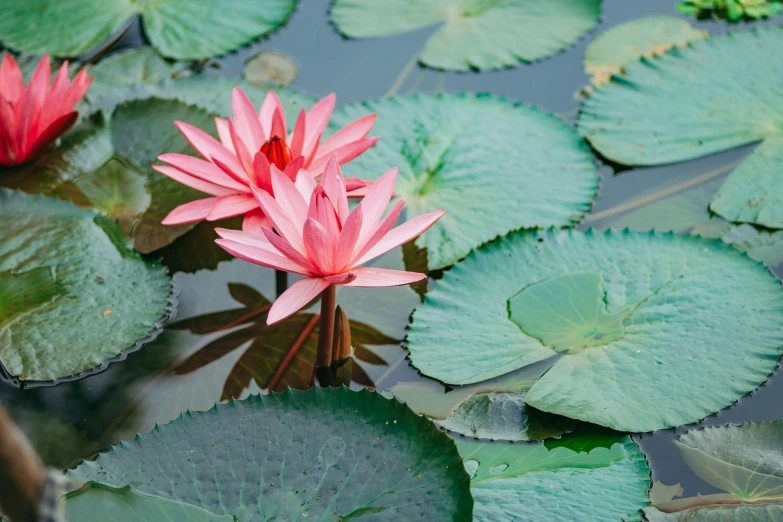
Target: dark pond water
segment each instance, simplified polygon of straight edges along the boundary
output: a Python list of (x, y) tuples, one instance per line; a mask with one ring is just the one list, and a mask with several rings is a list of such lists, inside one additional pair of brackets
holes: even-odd
[[(223, 397), (240, 397), (267, 387), (306, 387), (311, 384), (315, 345), (313, 308), (274, 330), (264, 327), (262, 314), (268, 301), (274, 298), (274, 273), (238, 260), (220, 262), (216, 270), (192, 270), (212, 261), (213, 252), (196, 252), (205, 242), (201, 226), (165, 250), (164, 259), (175, 272), (174, 280), (180, 291), (177, 321), (153, 342), (101, 374), (55, 387), (20, 391), (7, 386), (0, 387), (0, 400), (12, 410), (26, 431), (39, 441), (50, 461), (63, 467), (119, 440), (149, 431), (156, 423), (166, 423), (187, 409), (207, 409)], [(227, 75), (240, 75), (245, 61), (261, 50), (277, 50), (294, 58), (301, 68), (294, 87), (318, 97), (336, 91), (340, 105), (384, 96), (431, 32), (427, 29), (395, 37), (350, 41), (342, 40), (327, 21), (328, 0), (304, 0), (288, 25), (265, 41), (218, 60)], [(673, 0), (605, 0), (602, 24), (575, 47), (539, 63), (496, 72), (457, 74), (414, 68), (399, 88), (399, 93), (486, 91), (542, 107), (572, 122), (579, 104), (574, 94), (588, 82), (581, 63), (586, 45), (598, 34), (616, 24), (654, 14), (676, 15)], [(410, 314), (420, 297), (408, 287), (376, 290), (340, 289), (337, 297), (352, 321), (358, 352), (351, 374), (354, 388), (370, 384), (387, 391), (394, 385), (424, 380), (409, 364), (400, 345)], [(747, 148), (673, 166), (629, 170), (616, 174), (610, 166), (602, 166), (603, 182), (601, 194), (584, 226), (606, 226), (625, 209), (638, 207), (637, 198), (654, 199), (659, 191), (711, 173), (725, 177), (729, 167), (751, 149)], [(652, 465), (654, 478), (668, 484), (681, 483), (687, 496), (716, 492), (686, 467), (672, 441), (689, 426), (636, 437)], [(783, 418), (783, 380), (776, 373), (765, 386), (733, 406), (703, 421), (709, 425)], [(141, 45), (144, 40), (137, 23), (110, 51)], [(402, 267), (403, 252), (398, 250), (378, 260), (375, 266)], [(715, 33), (727, 30), (720, 21), (694, 24)], [(405, 251), (410, 259), (416, 252)]]

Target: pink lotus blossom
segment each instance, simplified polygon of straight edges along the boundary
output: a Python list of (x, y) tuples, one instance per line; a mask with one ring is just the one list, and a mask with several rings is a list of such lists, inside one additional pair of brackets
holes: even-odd
[[(269, 90), (258, 113), (243, 90), (237, 87), (232, 92), (234, 119), (215, 118), (219, 141), (194, 126), (178, 121), (174, 122), (186, 139), (205, 159), (179, 154), (163, 154), (157, 158), (170, 166), (152, 166), (155, 170), (179, 182), (213, 196), (176, 207), (161, 223), (168, 225), (184, 224), (203, 220), (212, 221), (245, 214), (242, 230), (260, 232), (261, 226), (270, 226), (252, 194), (252, 189), (260, 189), (273, 195), (274, 191), (271, 181), (271, 165), (276, 167), (293, 180), (301, 168), (306, 168), (315, 178), (321, 175), (329, 157), (335, 155), (342, 164), (352, 160), (374, 145), (378, 138), (366, 138), (376, 119), (374, 114), (363, 117), (346, 126), (321, 143), (321, 138), (330, 120), (335, 101), (333, 93), (322, 99), (309, 111), (301, 110), (293, 130), (288, 134), (283, 106), (274, 91)], [(352, 196), (361, 196), (367, 183), (355, 179), (346, 181)]]
[(425, 274), (379, 268), (359, 267), (364, 263), (422, 234), (444, 214), (444, 210), (424, 214), (392, 229), (404, 206), (404, 200), (399, 200), (384, 218), (383, 214), (392, 197), (397, 171), (396, 167), (389, 171), (370, 187), (362, 202), (349, 212), (346, 184), (335, 157), (326, 166), (322, 181), (317, 184), (309, 173), (300, 169), (295, 182), (274, 166), (270, 170), (274, 196), (264, 190), (253, 188), (253, 194), (274, 228), (262, 227), (263, 235), (219, 228), (215, 231), (222, 237), (215, 242), (232, 255), (258, 265), (307, 276), (294, 284), (278, 298), (268, 313), (267, 324), (273, 324), (295, 313), (332, 284), (356, 287), (376, 287), (405, 285), (427, 278)]
[(84, 69), (80, 71), (72, 83), (68, 76), (68, 61), (64, 62), (52, 85), (50, 61), (48, 55), (43, 55), (30, 81), (25, 88), (21, 70), (16, 61), (10, 54), (6, 54), (0, 69), (0, 165), (5, 166), (21, 165), (34, 159), (43, 152), (59, 137), (69, 130), (78, 119), (78, 112), (73, 110), (78, 101), (83, 97), (92, 80)]

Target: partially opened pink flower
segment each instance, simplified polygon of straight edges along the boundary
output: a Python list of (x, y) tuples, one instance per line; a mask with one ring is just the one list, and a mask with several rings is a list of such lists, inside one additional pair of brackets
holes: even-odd
[(73, 110), (75, 106), (87, 90), (92, 80), (84, 70), (80, 70), (72, 84), (68, 76), (68, 61), (64, 62), (52, 85), (49, 55), (43, 55), (30, 82), (25, 87), (21, 70), (16, 61), (10, 54), (6, 54), (0, 69), (0, 165), (5, 166), (21, 165), (32, 160), (43, 152), (59, 137), (69, 130), (78, 119), (78, 112)]
[(277, 299), (268, 313), (268, 325), (277, 322), (295, 313), (332, 284), (359, 287), (376, 287), (406, 285), (426, 278), (425, 274), (379, 268), (359, 267), (364, 263), (422, 234), (445, 213), (441, 210), (419, 216), (397, 227), (393, 227), (404, 205), (404, 200), (399, 200), (387, 215), (382, 217), (393, 195), (397, 169), (390, 170), (371, 186), (361, 203), (349, 212), (345, 181), (336, 160), (331, 158), (319, 184), (304, 169), (297, 174), (295, 183), (275, 167), (271, 167), (271, 182), (274, 189), (274, 197), (264, 190), (253, 189), (255, 197), (274, 228), (262, 227), (263, 235), (218, 228), (218, 244), (232, 255), (262, 266), (307, 276), (294, 284)]
[[(301, 110), (293, 130), (288, 134), (283, 106), (275, 92), (269, 90), (258, 113), (242, 88), (235, 88), (232, 93), (233, 119), (215, 118), (219, 141), (200, 129), (183, 122), (174, 122), (187, 140), (205, 159), (174, 153), (160, 155), (158, 159), (170, 166), (152, 166), (155, 170), (179, 182), (213, 196), (177, 207), (161, 222), (166, 225), (186, 224), (203, 220), (212, 221), (245, 214), (243, 229), (260, 233), (260, 227), (269, 225), (252, 194), (252, 188), (258, 188), (271, 194), (275, 191), (271, 183), (271, 165), (275, 166), (292, 180), (303, 167), (316, 177), (321, 175), (329, 157), (335, 155), (341, 163), (350, 161), (374, 145), (378, 138), (365, 138), (375, 123), (376, 115), (372, 114), (359, 119), (343, 128), (321, 143), (321, 138), (330, 120), (336, 97), (332, 93), (320, 101), (309, 111)], [(366, 183), (359, 180), (349, 180), (347, 189), (359, 197)]]

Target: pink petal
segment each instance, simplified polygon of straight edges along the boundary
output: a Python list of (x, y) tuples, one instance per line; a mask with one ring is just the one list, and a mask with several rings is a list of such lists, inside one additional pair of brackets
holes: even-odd
[(266, 227), (268, 228), (273, 226), (260, 208), (259, 208), (246, 213), (242, 225), (242, 231), (258, 236), (263, 236), (263, 228)]
[(350, 262), (351, 267), (360, 264), (356, 261), (361, 258), (381, 240), (392, 228), (396, 222), (404, 206), (404, 200), (400, 199), (385, 218), (383, 219), (374, 232), (364, 243), (357, 241), (357, 245), (354, 250), (354, 254)]
[(253, 196), (248, 194), (241, 194), (221, 197), (220, 200), (206, 217), (206, 221), (215, 221), (244, 214), (259, 207)]
[(256, 182), (253, 164), (253, 159), (248, 151), (248, 149), (243, 141), (238, 135), (231, 119), (229, 117), (228, 122), (229, 131), (232, 141), (233, 147), (245, 174), (242, 179), (247, 179), (252, 184), (258, 183)]
[(317, 148), (323, 133), (326, 129), (330, 120), (334, 108), (336, 97), (335, 93), (331, 93), (320, 101), (307, 113), (306, 122), (306, 130), (307, 132), (302, 152), (304, 156), (311, 158)]
[(338, 240), (336, 248), (335, 263), (336, 270), (341, 270), (345, 269), (352, 257), (353, 252), (360, 233), (362, 220), (362, 208), (360, 204), (349, 215), (344, 224)]
[(256, 181), (256, 186), (261, 189), (271, 193), (273, 193), (271, 181), (271, 165), (269, 162), (267, 157), (261, 152), (257, 152), (254, 158), (254, 170)]
[(319, 145), (315, 153), (318, 156), (330, 157), (337, 149), (353, 142), (360, 140), (368, 134), (376, 122), (377, 114), (373, 113), (358, 119), (341, 129), (334, 134), (323, 143)]
[(392, 197), (397, 173), (397, 168), (393, 168), (387, 172), (369, 189), (367, 194), (360, 204), (363, 205), (363, 217), (362, 230), (359, 237), (358, 245), (363, 246), (374, 232)]
[(327, 164), (322, 177), (321, 183), (327, 196), (336, 210), (341, 224), (348, 218), (349, 210), (346, 189), (343, 176), (335, 156), (332, 156)]
[(302, 196), (304, 200), (309, 206), (312, 194), (317, 185), (316, 181), (313, 178), (306, 170), (300, 169), (296, 176), (295, 186)]
[(286, 211), (294, 227), (299, 230), (303, 228), (306, 217), (308, 206), (292, 181), (281, 171), (276, 166), (272, 165), (271, 170), (272, 185), (274, 192), (274, 198)]
[(284, 174), (291, 180), (295, 179), (298, 172), (303, 168), (305, 161), (304, 156), (298, 156), (291, 161), (283, 170)]
[(223, 118), (216, 117), (215, 120), (216, 128), (221, 142), (224, 147), (229, 150), (232, 154), (236, 154), (236, 150), (235, 152), (228, 125), (228, 120)]
[(246, 184), (242, 184), (230, 176), (223, 170), (219, 166), (208, 161), (178, 153), (166, 153), (158, 156), (158, 159), (184, 172), (202, 180), (229, 188), (235, 191), (247, 193), (249, 190)]
[(379, 139), (379, 137), (373, 137), (349, 143), (331, 152), (329, 156), (319, 154), (312, 162), (309, 167), (312, 172), (318, 172), (323, 169), (329, 159), (333, 155), (337, 157), (338, 163), (343, 164), (347, 163), (360, 155), (375, 144)]
[(420, 235), (430, 228), (438, 219), (444, 215), (445, 210), (441, 210), (428, 213), (412, 219), (395, 228), (383, 236), (378, 242), (356, 261), (355, 265), (360, 265), (393, 249), (407, 242)]
[(334, 266), (336, 243), (336, 238), (332, 237), (329, 233), (322, 225), (312, 218), (308, 218), (305, 223), (303, 232), (305, 249), (309, 260), (323, 274), (331, 274), (335, 271)]
[(11, 166), (17, 163), (16, 159), (18, 154), (16, 135), (16, 118), (12, 104), (0, 95), (0, 165)]
[(276, 234), (268, 228), (264, 228), (263, 231), (264, 235), (267, 240), (276, 250), (276, 251), (300, 265), (304, 269), (313, 274), (319, 273), (318, 271), (309, 260), (290, 245), (287, 241)]
[(306, 252), (302, 236), (302, 229), (298, 229), (294, 227), (287, 214), (267, 192), (255, 188), (251, 189), (259, 205), (278, 233), (282, 237), (288, 241), (292, 246), (302, 254)]
[[(267, 93), (259, 111), (259, 120), (265, 136), (268, 139), (272, 137), (271, 133), (272, 127), (272, 119), (275, 112), (278, 108), (284, 117), (284, 110), (281, 102), (276, 93), (272, 90), (267, 92)], [(280, 136), (284, 138), (286, 136)]]
[(295, 158), (301, 156), (303, 148), (306, 128), (306, 111), (302, 108), (297, 118), (294, 129), (290, 138), (290, 148), (291, 156)]
[(278, 250), (267, 240), (263, 233), (259, 234), (255, 234), (245, 231), (241, 231), (216, 227), (215, 232), (222, 238), (265, 250), (271, 253), (278, 254)]
[(272, 123), (270, 135), (270, 139), (277, 136), (285, 140), (286, 136), (287, 136), (286, 125), (284, 118), (284, 113), (281, 107), (275, 110), (272, 117)]
[(341, 227), (336, 212), (328, 198), (321, 196), (318, 201), (318, 212), (317, 221), (324, 227), (331, 237), (338, 238), (340, 233)]
[(41, 132), (38, 135), (32, 143), (28, 143), (28, 146), (24, 152), (22, 157), (17, 158), (19, 162), (23, 163), (36, 157), (51, 145), (52, 142), (65, 133), (74, 125), (78, 117), (78, 112), (73, 111), (60, 117), (50, 124)]
[(247, 146), (250, 151), (258, 151), (265, 141), (264, 133), (254, 106), (243, 90), (239, 87), (234, 87), (232, 94), (232, 105), (237, 132), (241, 139)]
[(328, 287), (332, 284), (321, 278), (306, 278), (296, 282), (277, 299), (272, 306), (267, 316), (267, 324), (270, 325), (278, 322), (290, 316), (305, 306)]
[(356, 279), (349, 283), (345, 283), (345, 286), (356, 287), (379, 287), (398, 286), (410, 284), (427, 278), (426, 274), (388, 269), (365, 267), (360, 267), (351, 271), (356, 275)]
[(235, 191), (200, 179), (190, 175), (174, 167), (158, 165), (151, 165), (152, 169), (180, 183), (210, 195), (217, 196), (223, 196), (235, 194)]
[(214, 206), (220, 198), (218, 197), (211, 197), (213, 198), (200, 199), (180, 206), (171, 211), (161, 223), (164, 225), (175, 225), (192, 223), (204, 220)]
[(71, 110), (84, 95), (87, 91), (92, 82), (93, 78), (88, 76), (86, 69), (82, 69), (77, 75), (71, 85), (66, 95), (62, 106), (63, 110)]
[(41, 115), (44, 103), (49, 91), (49, 85), (51, 74), (48, 55), (44, 55), (37, 67), (31, 80), (27, 85), (22, 94), (16, 107), (18, 125), (17, 129), (18, 133), (17, 138), (23, 156), (30, 147), (38, 134), (37, 126)]
[(345, 183), (347, 192), (349, 193), (348, 197), (351, 197), (351, 193), (364, 189), (366, 194), (366, 190), (374, 184), (374, 182), (367, 180), (361, 180), (357, 178), (344, 178)]
[(207, 160), (215, 158), (228, 167), (239, 178), (247, 177), (236, 155), (230, 151), (206, 132), (192, 125), (179, 121), (175, 121), (174, 123), (192, 147)]
[(15, 104), (21, 96), (24, 89), (24, 84), (21, 70), (14, 58), (10, 54), (6, 54), (5, 58), (0, 66), (0, 97), (4, 98), (12, 104)]
[(283, 256), (264, 249), (227, 239), (217, 239), (216, 242), (219, 246), (234, 256), (249, 262), (272, 269), (308, 275), (307, 271), (291, 260)]

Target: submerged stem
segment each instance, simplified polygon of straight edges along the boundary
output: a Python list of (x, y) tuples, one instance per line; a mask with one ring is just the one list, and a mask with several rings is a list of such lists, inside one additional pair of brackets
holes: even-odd
[(332, 357), (334, 334), (335, 302), (336, 300), (336, 287), (332, 284), (323, 291), (321, 297), (321, 309), (319, 330), (318, 347), (316, 365), (319, 367), (329, 367), (332, 362)]
[(389, 98), (396, 95), (405, 83), (409, 75), (417, 66), (420, 53), (419, 49), (406, 64), (400, 72), (384, 96), (384, 98)]

